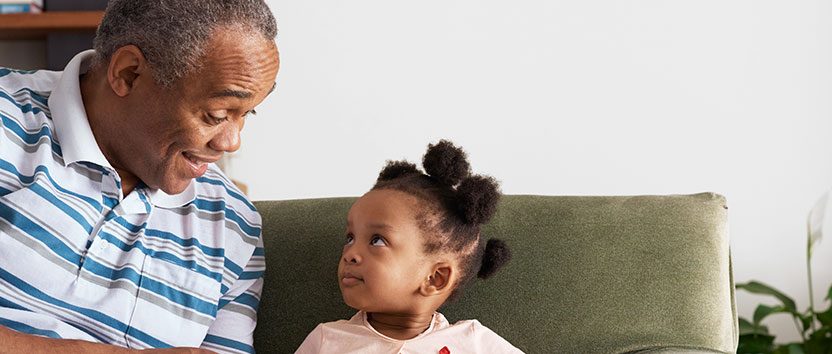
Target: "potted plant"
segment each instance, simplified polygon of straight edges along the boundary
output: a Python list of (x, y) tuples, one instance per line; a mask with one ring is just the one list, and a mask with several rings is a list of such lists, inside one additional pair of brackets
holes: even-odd
[[(813, 250), (823, 236), (823, 223), (826, 213), (826, 207), (829, 196), (828, 191), (818, 201), (810, 212), (808, 219), (807, 256), (807, 264), (810, 306), (804, 311), (799, 311), (794, 300), (776, 289), (757, 281), (736, 285), (737, 289), (747, 291), (751, 293), (771, 296), (779, 300), (779, 304), (774, 306), (761, 304), (755, 310), (752, 321), (739, 317), (739, 323), (740, 336), (737, 353), (759, 353), (792, 354), (796, 353), (807, 354), (827, 354), (832, 353), (832, 305), (828, 306), (826, 310), (820, 311), (815, 307), (812, 282), (811, 261)], [(761, 323), (766, 317), (777, 313), (783, 313), (791, 315), (801, 336), (801, 341), (783, 344), (774, 344), (775, 336), (769, 333), (768, 328)], [(832, 285), (829, 290), (824, 302), (832, 301)]]

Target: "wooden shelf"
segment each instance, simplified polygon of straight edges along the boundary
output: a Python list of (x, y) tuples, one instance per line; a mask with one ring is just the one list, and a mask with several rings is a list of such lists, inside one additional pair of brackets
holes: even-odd
[(39, 14), (0, 14), (0, 39), (8, 40), (11, 39), (41, 39), (45, 38), (47, 34), (58, 33), (94, 33), (103, 16), (104, 11), (71, 11), (67, 12), (46, 12)]

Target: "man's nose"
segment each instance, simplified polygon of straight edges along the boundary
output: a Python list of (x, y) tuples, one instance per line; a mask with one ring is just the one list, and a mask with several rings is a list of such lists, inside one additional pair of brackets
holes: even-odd
[(226, 152), (233, 152), (239, 149), (241, 143), (240, 134), (244, 124), (244, 117), (236, 121), (228, 121), (220, 127), (220, 129), (209, 143), (209, 146), (214, 150)]

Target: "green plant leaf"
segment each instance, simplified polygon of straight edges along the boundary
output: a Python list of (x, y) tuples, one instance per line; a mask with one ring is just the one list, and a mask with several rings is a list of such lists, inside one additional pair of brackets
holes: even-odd
[(816, 313), (817, 318), (821, 325), (825, 327), (829, 327), (832, 328), (832, 306), (829, 306), (831, 307), (824, 312), (820, 313)]
[(771, 334), (767, 326), (765, 326), (761, 325), (757, 327), (757, 333), (755, 334), (760, 334), (769, 335)]
[(772, 353), (773, 347), (774, 336), (757, 334), (747, 334), (739, 336), (739, 344), (737, 350), (737, 354), (757, 354), (761, 353), (765, 354)]
[(828, 293), (825, 299), (826, 300), (832, 300), (832, 287), (831, 285)]
[(754, 326), (759, 326), (762, 320), (770, 315), (777, 313), (793, 313), (789, 309), (784, 306), (775, 306), (773, 307), (760, 304), (756, 309), (754, 313), (753, 320)]
[(755, 334), (755, 329), (753, 324), (744, 318), (740, 317), (738, 318), (739, 326), (739, 333), (740, 335), (751, 334)]
[(795, 301), (781, 292), (767, 285), (757, 281), (751, 281), (744, 284), (737, 284), (735, 288), (744, 290), (755, 294), (770, 295), (775, 297), (781, 301), (789, 313), (797, 313)]
[(782, 345), (777, 347), (773, 352), (773, 354), (806, 354), (802, 346), (798, 343), (790, 343), (792, 344)]
[(811, 329), (812, 324), (814, 320), (814, 318), (811, 309), (808, 309), (806, 313), (804, 314), (794, 314), (794, 316), (800, 319), (802, 326), (802, 331), (804, 334)]
[(763, 326), (761, 325), (756, 327), (749, 321), (744, 318), (739, 317), (739, 335), (750, 334), (763, 334), (768, 335), (769, 331), (767, 326)]
[(810, 354), (824, 354), (832, 352), (832, 328), (825, 326), (810, 335), (808, 341), (806, 341), (807, 353)]

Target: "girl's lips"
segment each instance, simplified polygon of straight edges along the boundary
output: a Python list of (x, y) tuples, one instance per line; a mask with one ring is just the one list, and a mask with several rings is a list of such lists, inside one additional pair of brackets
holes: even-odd
[(342, 284), (347, 285), (354, 285), (363, 282), (363, 279), (362, 279), (351, 274), (347, 273), (342, 276), (341, 279)]

